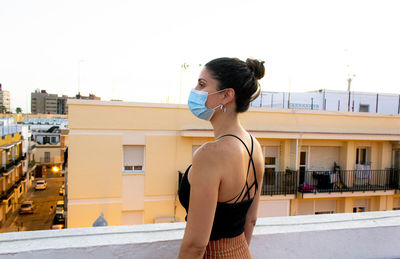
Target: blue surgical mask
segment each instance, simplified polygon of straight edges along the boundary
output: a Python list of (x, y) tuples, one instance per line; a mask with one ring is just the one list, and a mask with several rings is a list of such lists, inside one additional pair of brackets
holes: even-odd
[(225, 91), (225, 89), (209, 94), (208, 93), (208, 92), (192, 89), (189, 96), (188, 102), (188, 106), (190, 110), (196, 117), (209, 121), (212, 117), (216, 109), (222, 107), (222, 104), (212, 109), (207, 108), (205, 104), (209, 95), (210, 95), (224, 91)]

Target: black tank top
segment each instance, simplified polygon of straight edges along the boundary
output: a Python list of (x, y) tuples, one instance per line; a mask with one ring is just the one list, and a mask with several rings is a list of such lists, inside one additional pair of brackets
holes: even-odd
[[(244, 232), (244, 228), (247, 212), (254, 199), (258, 189), (255, 166), (252, 156), (253, 152), (253, 139), (250, 134), (251, 142), (251, 152), (244, 142), (238, 137), (234, 135), (228, 134), (220, 137), (220, 138), (230, 136), (234, 137), (241, 141), (245, 147), (249, 155), (249, 160), (247, 172), (246, 181), (241, 192), (233, 198), (225, 202), (217, 202), (214, 220), (211, 232), (210, 239), (211, 241), (223, 238), (230, 238), (238, 236)], [(191, 167), (191, 164), (187, 169), (181, 181), (178, 192), (180, 202), (188, 214), (190, 195), (190, 185), (188, 181), (188, 173)], [(254, 174), (254, 182), (249, 186), (247, 181), (250, 170), (250, 165), (252, 165)], [(255, 186), (255, 192), (253, 197), (250, 197), (250, 190)], [(187, 220), (187, 215), (184, 219)], [(233, 201), (233, 203), (228, 203)]]

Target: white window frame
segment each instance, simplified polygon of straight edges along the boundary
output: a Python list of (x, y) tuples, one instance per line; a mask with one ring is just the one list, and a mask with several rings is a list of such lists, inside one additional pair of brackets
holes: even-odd
[[(122, 172), (125, 174), (144, 174), (145, 172), (145, 168), (146, 154), (146, 150), (145, 145), (123, 145), (122, 160)], [(134, 167), (136, 165), (132, 165), (133, 169), (131, 170), (126, 170), (125, 167), (125, 161), (124, 146), (135, 146), (142, 147), (143, 149), (143, 160), (142, 169), (140, 170), (135, 170)]]

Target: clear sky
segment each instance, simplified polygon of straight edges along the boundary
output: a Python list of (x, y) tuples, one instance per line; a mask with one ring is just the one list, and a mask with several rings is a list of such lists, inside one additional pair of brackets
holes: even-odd
[[(347, 74), (355, 75), (351, 89), (358, 91), (400, 93), (400, 17), (399, 13), (400, 1), (351, 1), (308, 1), (204, 0), (200, 1), (154, 0), (139, 1), (117, 0), (102, 1), (96, 0), (0, 0), (0, 82), (11, 94), (11, 108), (21, 107), (24, 112), (30, 111), (30, 93), (36, 89), (45, 89), (49, 93), (74, 95), (79, 91), (85, 95), (93, 93), (105, 100), (116, 99), (145, 102), (186, 102), (188, 91), (195, 86), (200, 65), (214, 58), (224, 56), (246, 58), (251, 57), (266, 60), (266, 77), (261, 81), (262, 89), (268, 91), (303, 91), (320, 89), (347, 90)], [(190, 65), (188, 69), (182, 71), (181, 66), (185, 62)]]

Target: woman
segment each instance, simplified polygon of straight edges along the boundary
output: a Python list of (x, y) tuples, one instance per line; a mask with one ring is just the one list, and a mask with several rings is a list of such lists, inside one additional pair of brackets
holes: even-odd
[(253, 137), (242, 127), (238, 118), (238, 113), (244, 112), (248, 109), (250, 102), (258, 96), (261, 90), (258, 82), (264, 75), (265, 71), (263, 62), (249, 58), (244, 62), (235, 58), (220, 58), (208, 62), (200, 74), (196, 88), (191, 91), (188, 102), (189, 108), (195, 116), (210, 121), (214, 131), (215, 141), (206, 143), (199, 148), (194, 154), (192, 164), (186, 171), (180, 184), (179, 197), (181, 203), (187, 211), (187, 223), (178, 258), (250, 258), (249, 246), (254, 226), (256, 222), (258, 205), (264, 168), (262, 150), (257, 140)]

